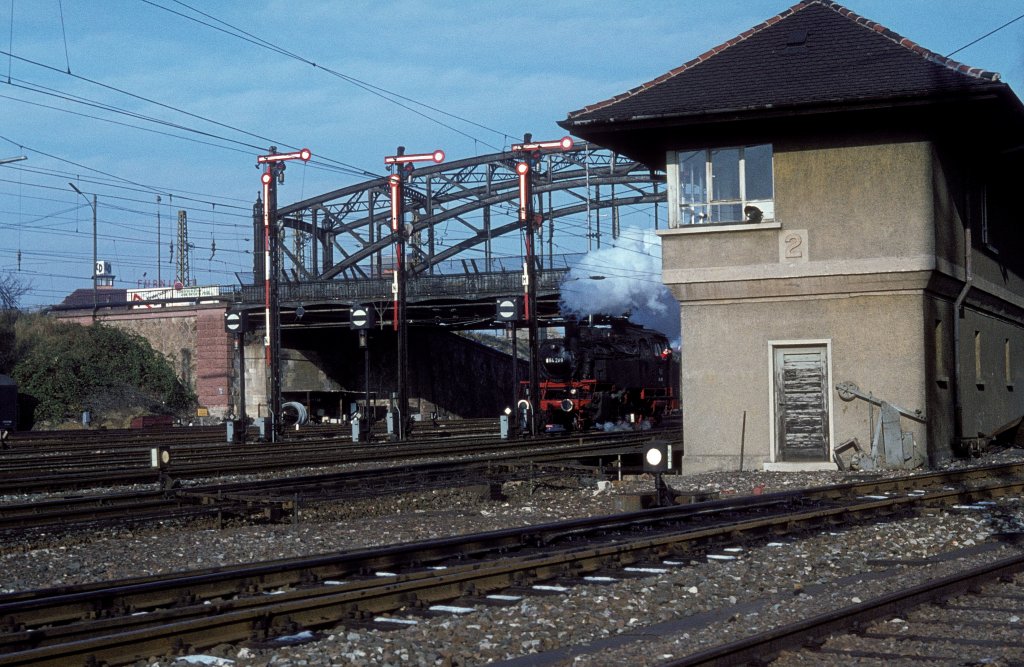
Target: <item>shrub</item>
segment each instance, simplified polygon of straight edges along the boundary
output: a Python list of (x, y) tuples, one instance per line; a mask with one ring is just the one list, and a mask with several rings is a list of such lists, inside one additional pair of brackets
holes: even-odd
[(24, 354), (15, 364), (13, 376), (19, 385), (19, 392), (35, 400), (34, 422), (49, 422), (78, 417), (85, 409), (100, 413), (117, 408), (138, 407), (150, 412), (168, 414), (184, 411), (195, 404), (195, 395), (179, 381), (169, 363), (140, 335), (99, 324), (84, 326), (40, 318), (47, 321), (27, 323), (25, 330), (31, 337)]

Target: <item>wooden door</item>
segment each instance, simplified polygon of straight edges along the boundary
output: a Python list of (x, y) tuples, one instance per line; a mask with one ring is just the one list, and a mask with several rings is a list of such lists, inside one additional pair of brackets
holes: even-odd
[(827, 361), (826, 347), (779, 347), (774, 349), (774, 379), (777, 461), (789, 462), (830, 461)]

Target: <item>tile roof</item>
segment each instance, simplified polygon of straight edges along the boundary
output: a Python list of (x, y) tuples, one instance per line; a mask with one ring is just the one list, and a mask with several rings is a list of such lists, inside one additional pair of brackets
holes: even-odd
[[(62, 309), (77, 308), (92, 308), (94, 304), (94, 292), (92, 288), (79, 288), (67, 296), (57, 307)], [(95, 305), (127, 305), (127, 290), (118, 288), (100, 288), (95, 291)]]
[(998, 74), (970, 67), (925, 49), (912, 41), (829, 0), (805, 0), (657, 78), (624, 93), (569, 113), (561, 125), (570, 129), (591, 124), (752, 110), (797, 108), (848, 103), (906, 99), (953, 94), (995, 86), (1003, 88)]

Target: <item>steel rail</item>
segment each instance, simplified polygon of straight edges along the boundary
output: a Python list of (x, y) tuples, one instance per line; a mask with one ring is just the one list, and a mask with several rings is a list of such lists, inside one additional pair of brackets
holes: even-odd
[[(477, 475), (472, 477), (462, 470), (479, 463), (512, 462), (525, 455), (537, 465), (558, 463), (568, 457), (584, 455), (617, 457), (624, 452), (614, 443), (599, 448), (581, 442), (576, 445), (563, 443), (520, 453), (504, 452), (500, 457), (484, 454), (457, 462), (408, 464), (400, 466), (257, 481), (207, 485), (174, 490), (158, 490), (129, 493), (99, 494), (24, 503), (0, 504), (0, 532), (50, 526), (63, 526), (69, 529), (116, 518), (129, 523), (145, 518), (173, 518), (190, 514), (183, 506), (201, 502), (216, 503), (225, 514), (235, 513), (239, 508), (231, 504), (231, 498), (260, 497), (266, 502), (280, 501), (281, 496), (291, 502), (322, 501), (376, 495), (391, 495), (429, 486), (436, 489), (436, 484), (412, 484), (401, 481), (410, 477), (420, 479), (448, 470), (442, 481), (454, 487), (488, 483), (488, 477)], [(998, 466), (984, 466), (952, 472), (936, 472), (909, 477), (836, 485), (823, 492), (842, 495), (855, 487), (863, 493), (893, 491), (931, 483), (985, 479), (993, 475), (1024, 475), (1024, 463)], [(626, 449), (642, 443), (643, 439), (622, 443)], [(537, 477), (552, 476), (543, 470), (537, 470)], [(216, 513), (216, 509), (210, 508), (204, 514)], [(388, 484), (379, 484), (381, 479), (390, 480)]]
[[(106, 611), (159, 611), (159, 606), (182, 602), (180, 590), (187, 590), (189, 600), (217, 598), (210, 604), (193, 604), (177, 611), (166, 609), (152, 616), (130, 616), (128, 631), (106, 618), (97, 626), (85, 620), (53, 630), (21, 630), (1, 646), (0, 665), (35, 664), (72, 664), (67, 660), (94, 660), (118, 664), (170, 651), (176, 643), (199, 648), (218, 643), (289, 630), (293, 626), (316, 629), (382, 612), (488, 592), (532, 582), (598, 571), (615, 562), (630, 563), (693, 551), (741, 535), (775, 534), (909, 511), (917, 507), (968, 500), (999, 493), (1020, 492), (1023, 482), (1000, 480), (984, 488), (949, 490), (884, 499), (864, 499), (812, 509), (803, 508), (748, 520), (736, 520), (727, 515), (716, 525), (692, 528), (676, 525), (684, 514), (707, 519), (710, 509), (696, 506), (673, 508), (679, 516), (666, 516), (667, 512), (641, 513), (590, 520), (590, 530), (607, 535), (597, 546), (579, 546), (579, 540), (567, 540), (567, 546), (555, 549), (554, 538), (579, 535), (588, 519), (429, 542), (306, 560), (297, 571), (284, 562), (248, 566), (233, 572), (209, 571), (180, 578), (129, 582), (123, 589), (89, 586), (23, 595), (21, 600), (0, 599), (0, 615), (17, 627), (31, 627), (30, 614), (36, 614), (36, 622), (51, 623)], [(331, 577), (351, 577), (400, 564), (416, 563), (415, 571), (345, 583), (340, 587), (321, 585), (272, 596), (224, 599), (240, 592), (228, 578), (265, 591), (268, 586), (294, 586)], [(449, 561), (453, 544), (460, 546), (459, 559), (497, 551), (500, 559), (425, 571), (424, 565)], [(800, 493), (792, 492), (743, 500), (743, 504), (763, 510)], [(665, 524), (663, 533), (637, 536), (637, 525)], [(512, 558), (507, 555), (518, 543), (543, 546)], [(719, 512), (735, 512), (738, 503), (719, 505)]]
[[(65, 468), (80, 470), (86, 468), (109, 470), (112, 464), (123, 462), (126, 453), (137, 453), (142, 466), (147, 460), (152, 447), (166, 447), (177, 453), (192, 454), (197, 457), (206, 453), (227, 458), (241, 448), (264, 448), (268, 451), (276, 451), (265, 443), (251, 441), (246, 444), (225, 444), (225, 430), (221, 427), (194, 433), (187, 431), (182, 434), (171, 432), (141, 436), (127, 432), (111, 438), (87, 438), (83, 441), (76, 437), (69, 443), (67, 434), (58, 446), (41, 447), (34, 445), (4, 452), (0, 457), (0, 477), (32, 475), (36, 472)], [(436, 426), (421, 427), (414, 431), (413, 441), (427, 441), (445, 438), (464, 438), (484, 436), (497, 433), (499, 428), (497, 419), (473, 419), (440, 423)], [(350, 446), (352, 430), (347, 426), (343, 429), (337, 427), (305, 429), (301, 436), (296, 432), (287, 433), (288, 451), (301, 451), (332, 445)], [(387, 435), (379, 432), (373, 435), (375, 440), (383, 440)]]
[(91, 448), (99, 446), (110, 447), (137, 445), (142, 442), (156, 441), (160, 443), (188, 442), (223, 437), (224, 426), (192, 426), (190, 427), (150, 427), (138, 429), (86, 429), (70, 431), (16, 431), (9, 434), (6, 443), (7, 447), (0, 455), (0, 461), (9, 456), (20, 453), (38, 453), (48, 451), (52, 448), (58, 450)]
[(97, 464), (73, 457), (68, 463), (73, 473), (55, 463), (44, 463), (46, 472), (39, 468), (0, 471), (0, 487), (7, 493), (22, 493), (48, 490), (97, 487), (109, 484), (152, 483), (168, 476), (178, 479), (231, 474), (256, 473), (293, 468), (459, 455), (487, 453), (492, 458), (508, 458), (532, 449), (553, 450), (575, 443), (597, 447), (597, 443), (613, 441), (645, 441), (656, 435), (672, 432), (652, 429), (644, 432), (588, 433), (569, 438), (503, 439), (495, 438), (481, 440), (466, 436), (412, 440), (404, 444), (392, 443), (386, 448), (364, 443), (353, 443), (341, 439), (289, 442), (287, 447), (274, 447), (261, 443), (225, 445), (181, 446), (170, 448), (171, 461), (162, 471), (152, 468), (150, 448), (135, 450), (131, 459), (125, 451), (118, 455), (119, 466), (113, 470), (110, 460), (105, 458)]
[[(638, 452), (648, 436), (614, 437), (593, 442), (584, 439), (544, 443), (522, 440), (518, 447), (481, 453), (480, 443), (463, 443), (440, 450), (408, 445), (405, 453), (393, 451), (394, 459), (409, 460), (413, 451), (422, 458), (463, 454), (460, 460), (434, 461), (306, 476), (130, 493), (102, 494), (33, 502), (0, 505), (0, 532), (57, 526), (68, 529), (110, 521), (129, 522), (157, 518), (174, 518), (218, 513), (245, 515), (259, 512), (272, 519), (276, 512), (296, 511), (298, 502), (320, 502), (342, 498), (390, 495), (426, 488), (455, 487), (565, 475), (564, 463), (582, 458), (615, 457)], [(362, 462), (382, 460), (379, 450), (364, 447), (359, 450)], [(527, 473), (513, 474), (497, 469), (499, 465), (512, 466), (530, 465)], [(203, 512), (194, 508), (197, 504), (207, 505)], [(256, 469), (264, 470), (266, 465), (256, 462)], [(591, 474), (601, 474), (596, 468), (590, 467)], [(567, 474), (580, 474), (577, 469)]]
[(660, 667), (722, 667), (754, 662), (762, 665), (783, 651), (799, 649), (835, 633), (846, 632), (880, 619), (899, 615), (907, 610), (924, 604), (943, 601), (970, 592), (978, 586), (997, 579), (1011, 577), (1024, 571), (1024, 553), (885, 595), (733, 642), (701, 651), (682, 658), (659, 663)]
[[(0, 469), (18, 461), (30, 461), (41, 457), (77, 453), (83, 450), (91, 452), (121, 452), (125, 449), (147, 450), (154, 446), (184, 446), (202, 444), (225, 445), (226, 429), (222, 426), (130, 429), (23, 432), (10, 435), (4, 450), (0, 451)], [(443, 434), (483, 434), (499, 432), (499, 421), (493, 417), (439, 421), (436, 425), (418, 422), (411, 432), (421, 438), (448, 437)], [(344, 441), (351, 439), (351, 425), (317, 425), (307, 424), (298, 431), (284, 431), (284, 440), (294, 442), (333, 439)], [(387, 436), (378, 427), (375, 436), (382, 439)]]

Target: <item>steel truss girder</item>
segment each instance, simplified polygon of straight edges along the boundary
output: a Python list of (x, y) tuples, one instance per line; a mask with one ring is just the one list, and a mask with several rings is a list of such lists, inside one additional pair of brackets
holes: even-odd
[[(414, 273), (433, 273), (435, 266), (464, 252), (483, 246), (489, 255), (492, 240), (521, 230), (514, 216), (518, 194), (518, 181), (514, 169), (519, 156), (503, 152), (415, 169), (406, 179), (407, 210), (413, 215), (404, 232), (420, 243), (406, 242), (416, 256)], [(396, 242), (388, 224), (387, 180), (382, 177), (322, 194), (278, 209), (278, 219), (287, 228), (313, 238), (323, 249), (321, 266), (305, 266), (304, 258), (288, 253), (292, 265), (289, 277), (304, 280), (326, 280), (346, 276), (365, 278), (380, 276), (385, 256)], [(665, 180), (645, 166), (605, 150), (582, 144), (566, 152), (543, 155), (536, 175), (534, 191), (543, 206), (537, 207), (546, 221), (586, 212), (597, 213), (608, 208), (665, 202), (665, 192), (656, 186)], [(453, 221), (461, 225), (465, 237), (438, 248), (435, 231), (439, 225)], [(483, 211), (483, 224), (476, 225), (466, 217)], [(508, 220), (492, 226), (490, 213), (495, 212)], [(611, 188), (612, 196), (601, 197), (601, 188)], [(555, 195), (570, 202), (552, 203)], [(615, 187), (621, 187), (625, 192), (616, 195)], [(335, 250), (341, 257), (340, 261), (334, 261)]]

